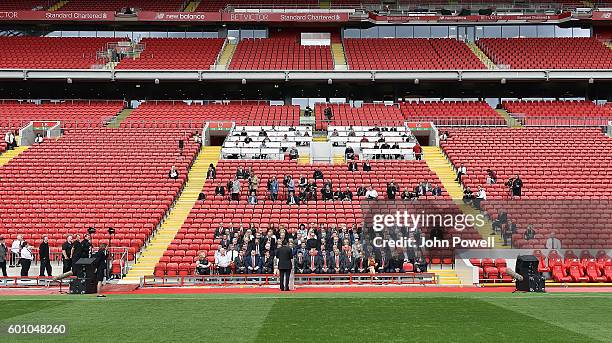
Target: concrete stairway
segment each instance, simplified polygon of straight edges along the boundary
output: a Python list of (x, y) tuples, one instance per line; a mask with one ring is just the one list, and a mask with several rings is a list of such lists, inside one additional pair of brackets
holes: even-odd
[(514, 128), (516, 128), (523, 127), (520, 122), (509, 114), (506, 110), (502, 109), (496, 109), (496, 113), (497, 112), (505, 119), (508, 126)]
[(49, 8), (48, 11), (56, 11), (60, 9), (68, 3), (68, 0), (63, 0), (56, 3)]
[(202, 190), (206, 180), (206, 174), (210, 163), (216, 165), (219, 159), (221, 147), (202, 147), (188, 175), (188, 180), (183, 190), (175, 204), (157, 232), (140, 256), (135, 264), (129, 271), (127, 275), (120, 283), (138, 283), (141, 277), (146, 276), (153, 275), (155, 266), (186, 220), (191, 210), (196, 203), (199, 194)]
[(0, 167), (5, 165), (13, 159), (29, 148), (28, 146), (19, 146), (15, 148), (16, 149), (6, 151), (1, 154), (0, 155)]
[(332, 43), (331, 46), (332, 54), (334, 62), (335, 68), (335, 70), (348, 70), (348, 67), (345, 54), (344, 48), (342, 43)]
[[(456, 174), (447, 158), (439, 147), (433, 146), (427, 146), (423, 148), (425, 160), (429, 168), (436, 173), (442, 184), (452, 199), (454, 201), (464, 214), (476, 215), (481, 213), (480, 211), (469, 205), (464, 204), (463, 199), (463, 188), (456, 180)], [(492, 231), (492, 223), (488, 220), (481, 226), (475, 226), (475, 227), (483, 239), (487, 239)], [(500, 235), (495, 235), (495, 248), (505, 248), (507, 247), (502, 246), (503, 242)]]
[(228, 69), (236, 49), (237, 45), (238, 44), (231, 43), (231, 41), (227, 40), (220, 54), (216, 64), (215, 67), (216, 70), (226, 70)]
[(129, 116), (134, 109), (126, 108), (125, 108), (115, 117), (113, 121), (110, 122), (107, 126), (107, 127), (114, 128), (119, 128), (121, 123)]
[(184, 12), (195, 12), (197, 8), (201, 2), (201, 0), (193, 0), (195, 1), (190, 1), (186, 6), (184, 10)]
[(427, 271), (436, 274), (439, 280), (439, 285), (448, 286), (461, 286), (461, 281), (453, 269), (441, 269), (431, 268)]
[(468, 46), (472, 51), (481, 61), (488, 69), (498, 69), (495, 63), (478, 47), (476, 43), (472, 42), (471, 43), (467, 43)]

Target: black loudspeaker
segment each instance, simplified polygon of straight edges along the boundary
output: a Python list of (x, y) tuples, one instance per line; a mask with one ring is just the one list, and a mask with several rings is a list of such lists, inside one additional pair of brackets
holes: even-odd
[(70, 294), (93, 294), (97, 292), (97, 282), (93, 279), (89, 279), (79, 278), (72, 280), (69, 284), (69, 290)]
[(441, 15), (445, 16), (449, 16), (453, 14), (452, 13), (451, 11), (446, 9), (442, 9), (441, 11)]
[(521, 255), (517, 257), (515, 268), (516, 273), (522, 276), (524, 279), (516, 281), (516, 290), (526, 292), (545, 292), (545, 283), (541, 273), (538, 271), (539, 261), (534, 255)]
[(82, 279), (89, 279), (96, 280), (95, 271), (95, 267), (93, 264), (95, 260), (94, 258), (81, 258), (75, 262), (75, 270), (76, 272), (75, 277)]
[(464, 8), (459, 12), (459, 16), (470, 16), (472, 12), (471, 11), (471, 10)]
[(479, 12), (479, 15), (487, 16), (491, 16), (493, 14), (493, 10), (489, 8), (490, 9), (479, 9), (478, 14)]

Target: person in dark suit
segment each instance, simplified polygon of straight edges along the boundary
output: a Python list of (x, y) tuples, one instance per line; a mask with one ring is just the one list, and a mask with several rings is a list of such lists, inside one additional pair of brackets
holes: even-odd
[(255, 250), (254, 249), (250, 251), (250, 256), (246, 259), (245, 264), (247, 273), (252, 274), (259, 274), (261, 271), (261, 259), (259, 255), (257, 255)]
[(384, 250), (383, 252), (379, 253), (376, 259), (378, 272), (381, 273), (388, 273), (392, 271), (391, 264), (391, 260), (388, 255)]
[(522, 179), (520, 179), (519, 174), (518, 176), (517, 174), (512, 183), (512, 195), (514, 196), (518, 196), (520, 197), (522, 193), (522, 189), (523, 183)]
[(284, 244), (284, 245), (276, 250), (276, 257), (278, 260), (278, 267), (280, 275), (280, 287), (281, 291), (289, 291), (289, 280), (291, 272), (293, 265), (293, 260), (292, 249), (288, 245)]
[(343, 259), (342, 255), (337, 245), (333, 245), (333, 250), (330, 255), (331, 266), (330, 267), (330, 273), (333, 274), (338, 274), (342, 272), (343, 260)]
[(265, 251), (264, 256), (262, 260), (262, 273), (265, 274), (271, 274), (274, 270), (274, 262), (272, 257), (270, 251)]
[(355, 259), (355, 273), (363, 273), (367, 272), (368, 268), (368, 262), (367, 258), (363, 256), (359, 251), (356, 258)]
[(320, 274), (321, 272), (319, 263), (320, 261), (320, 257), (316, 248), (312, 247), (309, 253), (308, 258), (308, 262), (307, 267), (304, 273), (309, 273)]
[(40, 272), (39, 275), (44, 277), (46, 272), (48, 276), (52, 276), (52, 269), (50, 261), (50, 257), (49, 240), (47, 236), (43, 236), (43, 242), (39, 245)]
[(352, 254), (352, 250), (348, 250), (346, 256), (344, 256), (343, 263), (341, 267), (341, 272), (344, 273), (353, 273), (355, 270), (355, 259)]
[(306, 259), (302, 251), (298, 251), (295, 258), (294, 269), (295, 274), (305, 274), (308, 269), (308, 267)]
[(236, 275), (237, 274), (245, 274), (246, 272), (246, 263), (244, 254), (244, 250), (240, 250), (239, 255), (235, 258), (234, 262)]
[(107, 273), (108, 267), (108, 259), (107, 244), (103, 242), (97, 252), (93, 256), (94, 260), (93, 264), (96, 269), (96, 275), (98, 283), (97, 284), (97, 289), (98, 297), (105, 297), (102, 293), (102, 284)]
[(71, 248), (72, 249), (71, 256), (72, 267), (73, 275), (77, 275), (77, 271), (75, 267), (75, 263), (81, 258), (82, 251), (81, 236), (77, 234)]

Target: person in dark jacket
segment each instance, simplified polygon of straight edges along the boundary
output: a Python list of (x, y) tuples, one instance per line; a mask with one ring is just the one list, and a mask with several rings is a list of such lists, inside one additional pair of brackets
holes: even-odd
[(102, 286), (105, 276), (106, 278), (108, 267), (108, 257), (107, 244), (102, 243), (99, 248), (97, 252), (93, 256), (94, 260), (93, 264), (96, 269), (95, 273), (98, 281), (97, 285), (97, 289), (98, 297), (106, 297), (102, 293)]
[(40, 270), (39, 276), (44, 277), (46, 272), (48, 276), (52, 276), (52, 269), (50, 261), (50, 254), (49, 243), (48, 245), (49, 240), (47, 236), (44, 236), (42, 242), (39, 247)]

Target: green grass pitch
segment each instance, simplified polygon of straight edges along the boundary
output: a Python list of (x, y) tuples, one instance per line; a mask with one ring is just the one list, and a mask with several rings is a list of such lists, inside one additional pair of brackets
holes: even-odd
[(66, 324), (69, 332), (64, 336), (10, 335), (6, 332), (0, 333), (0, 342), (313, 342), (522, 342), (612, 342), (612, 295), (600, 293), (515, 294), (505, 293), (294, 293), (284, 294), (111, 295), (103, 299), (86, 296), (0, 296), (0, 326), (5, 331), (10, 324)]

